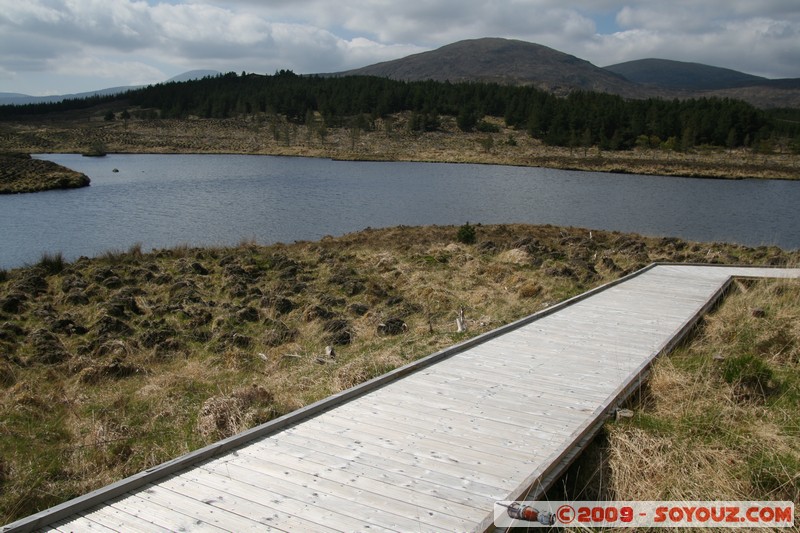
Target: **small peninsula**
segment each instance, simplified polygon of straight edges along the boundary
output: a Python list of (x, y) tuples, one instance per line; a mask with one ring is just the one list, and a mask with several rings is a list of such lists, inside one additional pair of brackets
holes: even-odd
[(89, 186), (90, 180), (86, 175), (69, 169), (49, 161), (34, 159), (30, 155), (22, 153), (5, 153), (0, 155), (0, 194), (10, 194), (45, 191), (45, 190), (78, 188)]

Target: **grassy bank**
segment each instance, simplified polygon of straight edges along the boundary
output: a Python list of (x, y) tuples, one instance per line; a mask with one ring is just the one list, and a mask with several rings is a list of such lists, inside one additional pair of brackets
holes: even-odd
[(7, 122), (0, 124), (0, 149), (30, 152), (63, 152), (82, 153), (100, 145), (110, 152), (129, 153), (230, 153), (305, 156), (352, 160), (373, 160), (495, 164), (654, 175), (723, 178), (797, 179), (800, 175), (800, 155), (776, 148), (773, 153), (754, 153), (750, 150), (730, 150), (703, 147), (680, 151), (653, 149), (640, 149), (628, 151), (600, 151), (595, 147), (564, 148), (547, 146), (523, 132), (507, 128), (500, 118), (487, 118), (486, 122), (493, 131), (465, 133), (457, 128), (455, 119), (443, 117), (438, 132), (409, 132), (407, 113), (377, 120), (366, 127), (323, 127), (320, 116), (312, 127), (290, 123), (281, 117), (263, 115), (226, 119), (153, 120), (135, 119), (104, 121), (101, 109), (92, 117), (57, 116), (30, 122)]
[(33, 159), (28, 155), (15, 153), (9, 154), (0, 153), (0, 194), (11, 194), (42, 191), (46, 190), (78, 188), (88, 186), (90, 182), (89, 178), (83, 174), (69, 169), (52, 162)]
[(566, 495), (581, 500), (652, 500), (691, 501), (695, 500), (750, 501), (772, 500), (800, 502), (800, 299), (800, 280), (740, 281), (718, 310), (707, 316), (695, 337), (668, 357), (657, 360), (647, 387), (628, 406), (634, 416), (607, 423), (603, 434), (552, 493), (554, 498)]
[[(469, 232), (453, 227), (396, 228), (373, 230), (312, 242), (266, 246), (244, 243), (234, 248), (193, 249), (186, 247), (145, 253), (138, 247), (68, 264), (59, 254), (44, 256), (36, 265), (0, 273), (0, 522), (5, 523), (53, 505), (295, 409), (459, 341), (531, 313), (658, 260), (786, 265), (800, 263), (800, 252), (650, 238), (633, 235), (546, 226), (474, 226), (476, 241), (469, 244)], [(457, 333), (454, 319), (462, 308), (467, 320), (467, 333)]]

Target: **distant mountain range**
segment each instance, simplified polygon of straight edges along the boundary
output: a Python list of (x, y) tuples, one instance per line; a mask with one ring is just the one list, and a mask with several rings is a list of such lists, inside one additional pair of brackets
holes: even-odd
[(457, 42), (435, 50), (340, 73), (340, 75), (372, 75), (407, 81), (431, 80), (457, 82), (477, 81), (516, 85), (529, 85), (555, 92), (570, 91), (577, 89), (632, 95), (639, 89), (623, 76), (600, 68), (589, 62), (542, 45), (520, 41), (497, 38), (485, 38)]
[[(740, 99), (762, 108), (789, 107), (800, 108), (800, 78), (773, 80), (729, 69), (695, 63), (649, 58), (612, 65), (602, 68), (582, 59), (539, 44), (499, 38), (483, 38), (456, 42), (434, 50), (360, 68), (322, 76), (369, 75), (408, 81), (431, 80), (457, 82), (491, 82), (514, 85), (529, 85), (561, 95), (577, 90), (605, 92), (635, 99), (656, 97), (669, 99), (711, 96)], [(19, 104), (60, 101), (64, 99), (121, 93), (139, 87), (129, 86), (76, 94), (38, 97), (0, 92), (0, 104)], [(180, 82), (221, 74), (213, 70), (192, 70), (166, 81)]]
[[(143, 87), (141, 84), (136, 86), (124, 86), (108, 88), (99, 90), (80, 93), (60, 95), (38, 96), (33, 96), (16, 93), (0, 93), (0, 105), (23, 105), (33, 103), (46, 103), (59, 102), (66, 99), (77, 99), (86, 98), (94, 96), (104, 96), (118, 94)], [(220, 72), (213, 70), (193, 70), (178, 75), (165, 81), (168, 82), (182, 82), (220, 74)]]
[(517, 85), (531, 85), (560, 94), (576, 90), (599, 91), (620, 95), (629, 98), (680, 98), (709, 96), (730, 97), (747, 101), (759, 107), (800, 107), (800, 79), (772, 80), (728, 69), (700, 64), (660, 59), (643, 59), (600, 68), (587, 61), (541, 45), (522, 41), (497, 38), (484, 38), (457, 42), (434, 50), (335, 74), (340, 75), (373, 75), (408, 81), (432, 80), (457, 82), (468, 81), (494, 82)]
[(696, 63), (683, 62), (670, 60), (649, 58), (621, 63), (604, 67), (604, 69), (620, 75), (638, 84), (658, 87), (663, 89), (699, 91), (727, 89), (762, 84), (770, 80), (765, 78), (748, 74), (733, 70)]

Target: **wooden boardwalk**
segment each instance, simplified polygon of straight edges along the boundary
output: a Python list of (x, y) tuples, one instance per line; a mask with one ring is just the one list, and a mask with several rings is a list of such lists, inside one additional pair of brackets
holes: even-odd
[(492, 528), (494, 502), (536, 496), (563, 472), (614, 409), (639, 384), (654, 357), (672, 348), (724, 291), (732, 277), (800, 277), (800, 269), (667, 265), (653, 265), (642, 271), (510, 325), (478, 337), (260, 427), (1, 529), (5, 532), (42, 529), (64, 531), (482, 531)]

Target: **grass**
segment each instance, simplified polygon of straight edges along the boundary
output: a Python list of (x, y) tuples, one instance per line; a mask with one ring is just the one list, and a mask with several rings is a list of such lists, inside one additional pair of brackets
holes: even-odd
[(609, 422), (590, 455), (578, 461), (569, 474), (571, 479), (550, 495), (555, 499), (565, 493), (577, 499), (628, 500), (772, 500), (800, 502), (800, 297), (800, 280), (739, 283), (739, 290), (727, 298), (720, 308), (708, 317), (695, 339), (655, 363), (648, 387), (627, 406), (636, 412), (633, 418)]
[(375, 120), (374, 129), (359, 132), (356, 138), (347, 127), (328, 128), (324, 140), (310, 133), (305, 125), (290, 124), (284, 117), (268, 117), (262, 114), (240, 116), (228, 119), (173, 119), (113, 121), (87, 121), (85, 116), (59, 120), (51, 116), (44, 122), (5, 123), (4, 149), (30, 153), (83, 152), (88, 142), (103, 142), (113, 153), (230, 153), (305, 156), (352, 160), (410, 161), (496, 164), (638, 174), (725, 178), (797, 179), (800, 155), (786, 153), (756, 154), (751, 150), (701, 147), (685, 152), (650, 149), (610, 152), (596, 148), (584, 149), (548, 146), (524, 133), (505, 126), (502, 117), (486, 117), (486, 132), (465, 133), (459, 130), (454, 117), (442, 117), (439, 131), (421, 133), (408, 131), (409, 112)]
[(52, 162), (34, 159), (26, 154), (16, 154), (0, 153), (0, 194), (11, 194), (42, 191), (46, 190), (75, 188), (87, 186), (91, 183), (88, 177), (80, 173), (71, 170)]
[[(474, 225), (476, 244), (457, 243), (458, 227), (390, 228), (289, 245), (260, 246), (248, 241), (234, 248), (193, 248), (186, 246), (144, 253), (140, 246), (70, 263), (53, 256), (42, 264), (8, 271), (0, 292), (0, 522), (7, 523), (155, 465), (338, 392), (452, 344), (527, 315), (657, 260), (708, 262), (797, 264), (800, 254), (767, 248), (695, 243), (581, 229), (520, 225)], [(781, 311), (771, 302), (759, 304), (765, 311), (764, 323), (782, 324), (775, 334), (756, 327), (750, 335), (760, 353), (771, 353), (768, 362), (781, 394), (763, 395), (764, 404), (780, 406), (785, 416), (774, 418), (771, 433), (798, 432), (798, 419), (791, 415), (799, 383), (778, 364), (793, 351), (784, 348), (797, 323), (772, 320)], [(783, 455), (775, 461), (762, 460), (749, 475), (761, 486), (779, 483)], [(714, 416), (685, 415), (705, 440), (725, 432), (715, 420), (728, 414), (714, 411)], [(663, 434), (684, 426), (655, 412), (635, 419)], [(336, 358), (326, 357), (325, 349), (344, 328), (351, 342), (335, 346)], [(397, 334), (382, 333), (378, 326), (394, 318), (407, 325)], [(468, 331), (457, 333), (455, 319), (463, 307)], [(792, 288), (770, 293), (775, 300), (792, 299)], [(741, 395), (758, 393), (748, 385), (741, 385)]]
[(51, 253), (45, 252), (41, 257), (39, 261), (35, 266), (43, 270), (48, 275), (58, 274), (64, 269), (67, 263), (62, 252)]

